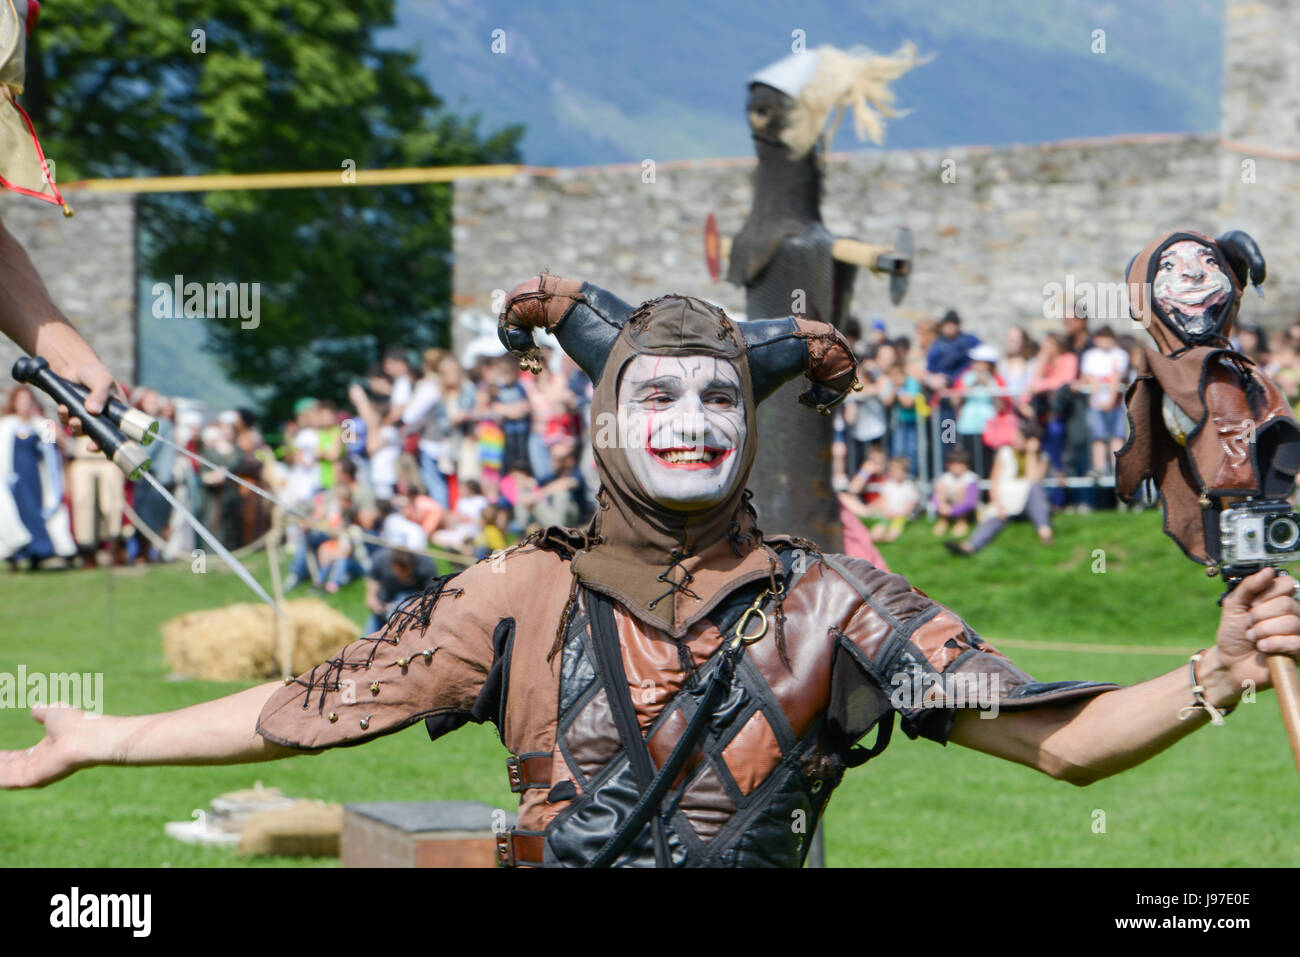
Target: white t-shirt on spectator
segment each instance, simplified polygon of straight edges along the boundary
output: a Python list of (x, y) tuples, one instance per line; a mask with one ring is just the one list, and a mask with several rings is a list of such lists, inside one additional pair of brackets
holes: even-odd
[[(432, 414), (436, 405), (441, 399), (441, 383), (436, 379), (423, 378), (418, 381), (405, 405), (401, 420), (403, 424), (409, 428), (418, 428), (428, 414)], [(442, 457), (443, 442), (421, 437), (419, 441), (419, 447), (424, 456), (436, 462)]]
[(290, 503), (297, 504), (308, 502), (319, 489), (320, 469), (318, 465), (319, 445), (319, 437), (316, 429), (299, 429), (294, 439), (295, 461), (289, 472), (286, 494)]
[(469, 521), (481, 525), (483, 511), (489, 503), (485, 495), (468, 495), (459, 497), (455, 511)]
[(1081, 375), (1095, 378), (1099, 384), (1094, 387), (1089, 398), (1090, 407), (1106, 411), (1115, 408), (1119, 392), (1126, 382), (1129, 363), (1128, 352), (1118, 346), (1105, 350), (1095, 347), (1084, 352), (1081, 361)]
[(412, 384), (409, 376), (402, 376), (393, 381), (393, 385), (390, 400), (391, 407), (401, 407), (406, 405), (409, 401), (412, 395)]
[(398, 512), (393, 512), (385, 519), (381, 528), (381, 537), (387, 542), (411, 549), (422, 550), (428, 546), (428, 538), (422, 526), (408, 519)]
[(401, 440), (397, 428), (391, 425), (381, 427), (380, 434), (384, 442), (383, 446), (370, 454), (370, 478), (377, 498), (383, 500), (392, 497), (397, 481), (396, 466), (401, 453)]
[(919, 500), (919, 493), (916, 485), (910, 480), (898, 481), (887, 477), (881, 484), (880, 497), (881, 509), (884, 514), (890, 517), (909, 516), (914, 511)]
[(397, 402), (397, 392), (395, 386), (393, 403), (405, 405), (400, 421), (409, 426), (418, 425), (441, 398), (441, 383), (436, 379), (422, 378), (409, 393), (409, 398), (403, 403)]

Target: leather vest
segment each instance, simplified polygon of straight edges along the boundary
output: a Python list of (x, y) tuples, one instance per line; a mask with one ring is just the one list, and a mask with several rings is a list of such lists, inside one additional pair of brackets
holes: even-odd
[[(613, 864), (704, 866), (799, 866), (819, 818), (843, 773), (884, 747), (895, 714), (907, 736), (946, 742), (959, 708), (995, 704), (1000, 711), (1027, 709), (1086, 698), (1117, 686), (1079, 681), (1038, 683), (976, 634), (962, 619), (906, 582), (861, 560), (819, 553), (809, 542), (768, 538), (762, 543), (781, 560), (760, 577), (743, 574), (702, 602), (694, 623), (678, 640), (640, 619), (611, 597), (576, 588), (563, 536), (550, 535), (434, 583), (395, 613), (385, 630), (363, 637), (270, 696), (256, 730), (274, 743), (308, 751), (355, 745), (424, 720), (433, 739), (471, 722), (494, 722), (511, 757), (511, 789), (520, 795), (518, 828), (497, 838), (502, 863), (579, 867), (614, 852), (606, 845), (641, 797), (644, 777), (663, 768), (698, 710), (703, 731), (665, 794), (658, 811)], [(738, 652), (726, 683), (707, 680), (738, 632), (756, 639)], [(751, 611), (757, 603), (768, 625), (759, 633)], [(712, 688), (709, 708), (697, 708), (701, 688)], [(874, 747), (868, 751), (857, 744), (879, 726)]]
[[(784, 571), (776, 585), (785, 598), (777, 611), (768, 581), (752, 582), (733, 591), (675, 647), (681, 669), (665, 667), (651, 674), (644, 654), (634, 650), (650, 641), (671, 647), (674, 643), (616, 607), (614, 617), (624, 655), (625, 678), (654, 769), (661, 768), (694, 710), (701, 687), (720, 664), (724, 643), (739, 630), (750, 636), (756, 629), (743, 616), (758, 599), (767, 614), (767, 628), (738, 661), (722, 704), (715, 709), (696, 748), (651, 821), (617, 860), (615, 866), (656, 866), (655, 841), (661, 840), (670, 866), (800, 867), (810, 838), (846, 768), (859, 765), (885, 748), (892, 730), (900, 688), (915, 686), (918, 674), (937, 674), (947, 665), (984, 665), (1005, 678), (1006, 708), (1091, 695), (1114, 686), (1080, 682), (1038, 685), (986, 645), (952, 614), (914, 590), (884, 589), (874, 599), (853, 568), (834, 567), (787, 544), (778, 548)], [(644, 790), (620, 727), (607, 672), (597, 654), (593, 604), (601, 599), (580, 589), (562, 647), (553, 753), (526, 753), (512, 763), (514, 788), (544, 801), (520, 812), (521, 825), (499, 841), (503, 864), (556, 867), (586, 867), (626, 819)], [(931, 702), (903, 710), (905, 733), (944, 740), (954, 715)], [(863, 625), (890, 657), (864, 670)], [(852, 746), (879, 725), (872, 749)], [(903, 580), (872, 569), (873, 584)], [(775, 631), (778, 615), (784, 618), (780, 644)]]

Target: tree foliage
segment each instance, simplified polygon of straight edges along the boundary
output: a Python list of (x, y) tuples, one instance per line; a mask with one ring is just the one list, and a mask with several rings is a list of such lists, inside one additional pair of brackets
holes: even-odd
[[(381, 46), (376, 34), (394, 24), (394, 0), (277, 0), (61, 0), (47, 7), (30, 45), (28, 87), (24, 98), (63, 183), (82, 177), (312, 170), (353, 169), (516, 162), (521, 126), (481, 134), (477, 118), (451, 114), (418, 72), (415, 53)], [(446, 342), (450, 299), (450, 186), (424, 185), (142, 195), (139, 210), (143, 272), (166, 280), (179, 273), (189, 282), (260, 282), (260, 326), (245, 330), (237, 320), (208, 320), (209, 343), (236, 382), (270, 387), (266, 411), (280, 417), (301, 394), (342, 398), (348, 382), (393, 344), (414, 348)]]

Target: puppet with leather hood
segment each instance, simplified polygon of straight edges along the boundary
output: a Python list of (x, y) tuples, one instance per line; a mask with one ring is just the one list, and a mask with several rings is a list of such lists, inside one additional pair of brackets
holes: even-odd
[(1131, 435), (1117, 456), (1117, 492), (1131, 501), (1145, 477), (1153, 478), (1163, 501), (1166, 531), (1192, 560), (1214, 567), (1220, 561), (1218, 516), (1230, 499), (1250, 497), (1285, 498), (1291, 491), (1300, 462), (1300, 430), (1282, 393), (1248, 356), (1234, 350), (1229, 340), (1247, 280), (1257, 287), (1265, 278), (1266, 262), (1253, 238), (1239, 230), (1214, 238), (1180, 229), (1155, 238), (1130, 263), (1127, 276), (1131, 315), (1142, 322), (1158, 348), (1145, 347), (1137, 378), (1125, 395)]

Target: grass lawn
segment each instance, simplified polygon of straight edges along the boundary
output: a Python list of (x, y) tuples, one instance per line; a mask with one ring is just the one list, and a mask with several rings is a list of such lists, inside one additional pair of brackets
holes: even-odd
[[(908, 739), (899, 732), (884, 755), (847, 776), (831, 803), (826, 822), (828, 861), (833, 866), (981, 866), (994, 865), (1147, 866), (1300, 865), (1300, 814), (1296, 776), (1273, 694), (1267, 691), (1235, 712), (1224, 728), (1207, 727), (1140, 768), (1082, 790), (964, 749)], [(1161, 535), (1158, 514), (1062, 516), (1055, 546), (1042, 548), (1028, 525), (1014, 525), (987, 551), (965, 562), (949, 556), (921, 522), (883, 552), (894, 569), (964, 616), (975, 628), (1039, 680), (1083, 678), (1133, 683), (1185, 665), (1187, 654), (1213, 642), (1218, 587)], [(233, 850), (185, 845), (163, 835), (164, 822), (186, 820), (218, 794), (262, 782), (294, 796), (335, 801), (465, 799), (511, 808), (501, 747), (491, 726), (470, 726), (432, 745), (420, 725), (365, 745), (312, 757), (243, 767), (91, 769), (39, 792), (0, 792), (0, 866), (330, 866), (337, 863), (278, 858), (244, 861)], [(169, 710), (234, 691), (244, 685), (166, 680), (158, 624), (179, 612), (250, 599), (248, 589), (214, 560), (203, 575), (185, 566), (0, 575), (0, 672), (104, 672), (104, 711), (121, 714)], [(26, 711), (0, 710), (0, 749), (31, 746), (40, 735)], [(358, 582), (328, 600), (361, 623), (362, 585)], [(264, 557), (249, 566), (266, 582)]]

